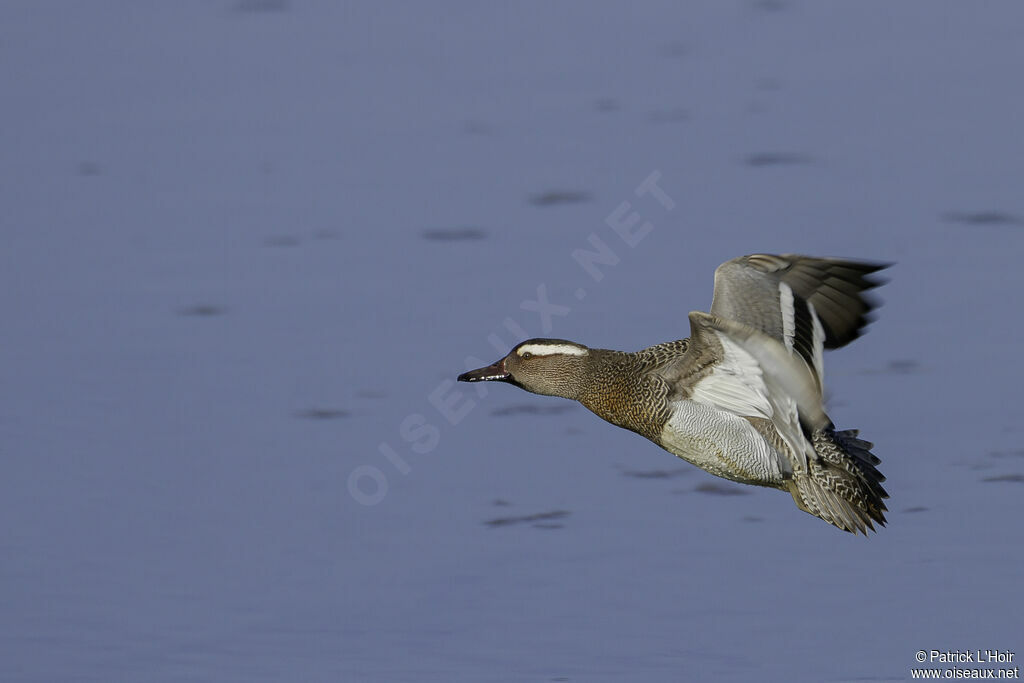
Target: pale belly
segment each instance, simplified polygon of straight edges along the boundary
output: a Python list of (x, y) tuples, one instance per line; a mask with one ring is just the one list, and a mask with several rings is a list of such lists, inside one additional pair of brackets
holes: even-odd
[(780, 464), (781, 458), (772, 446), (762, 437), (748, 420), (693, 401), (684, 400), (673, 403), (670, 417), (661, 434), (661, 446), (670, 452), (717, 476), (743, 483), (770, 486), (783, 486), (783, 475)]

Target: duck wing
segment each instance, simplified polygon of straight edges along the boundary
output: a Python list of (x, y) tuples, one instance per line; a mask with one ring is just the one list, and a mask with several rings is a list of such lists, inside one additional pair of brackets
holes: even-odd
[(865, 293), (883, 282), (869, 277), (889, 265), (883, 264), (788, 254), (752, 254), (728, 261), (716, 268), (714, 292), (710, 313), (715, 316), (747, 325), (781, 342), (788, 350), (796, 352), (811, 366), (820, 387), (823, 377), (822, 350), (842, 347), (857, 338), (871, 319), (870, 313), (878, 304)]
[(803, 434), (827, 427), (831, 424), (823, 409), (821, 391), (817, 376), (803, 359), (790, 351), (778, 340), (751, 326), (699, 311), (689, 313), (691, 336), (686, 353), (662, 373), (674, 399), (688, 399), (747, 419), (771, 421), (795, 461), (786, 469), (803, 468), (814, 453), (812, 445)]

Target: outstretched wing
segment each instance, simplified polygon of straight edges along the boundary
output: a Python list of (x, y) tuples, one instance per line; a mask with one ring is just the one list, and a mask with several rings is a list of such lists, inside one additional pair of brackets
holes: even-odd
[(821, 351), (840, 347), (856, 339), (870, 320), (870, 312), (878, 304), (866, 295), (866, 291), (883, 283), (868, 277), (888, 265), (787, 254), (781, 255), (755, 254), (732, 259), (716, 268), (714, 293), (710, 311), (712, 315), (752, 327), (783, 343), (788, 350), (798, 352), (816, 372), (819, 384), (823, 375)]
[(746, 324), (695, 311), (690, 313), (691, 337), (687, 353), (663, 374), (676, 395), (743, 417), (770, 420), (799, 463), (805, 466), (813, 450), (802, 434), (803, 424), (812, 430), (826, 427), (830, 422), (823, 410), (820, 386), (811, 368), (776, 339)]

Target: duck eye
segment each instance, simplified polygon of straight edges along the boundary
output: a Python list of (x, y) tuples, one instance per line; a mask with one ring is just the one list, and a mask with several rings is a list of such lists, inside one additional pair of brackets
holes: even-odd
[(527, 351), (521, 354), (521, 358), (525, 360), (525, 359), (529, 359), (533, 357), (532, 353)]

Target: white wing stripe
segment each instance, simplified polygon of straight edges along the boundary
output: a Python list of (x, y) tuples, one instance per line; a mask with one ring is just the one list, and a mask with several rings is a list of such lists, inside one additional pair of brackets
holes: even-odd
[(793, 293), (791, 287), (784, 282), (779, 281), (780, 305), (782, 317), (783, 339), (787, 350), (793, 351), (795, 332), (795, 313)]

